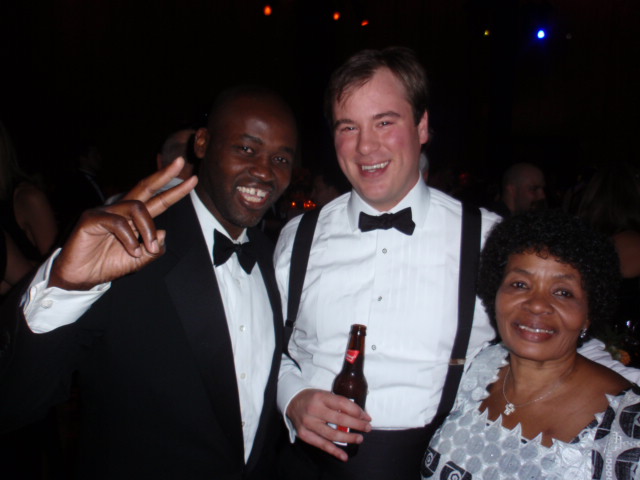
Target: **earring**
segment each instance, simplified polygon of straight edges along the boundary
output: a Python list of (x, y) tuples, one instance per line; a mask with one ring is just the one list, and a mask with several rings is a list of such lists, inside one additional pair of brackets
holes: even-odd
[(584, 339), (587, 335), (587, 328), (582, 328), (584, 329), (581, 329), (579, 337), (581, 338), (579, 339)]

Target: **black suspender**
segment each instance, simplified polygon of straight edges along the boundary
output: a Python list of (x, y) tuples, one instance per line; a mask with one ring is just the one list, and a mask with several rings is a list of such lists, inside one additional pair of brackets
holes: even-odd
[[(437, 413), (430, 425), (434, 427), (433, 431), (443, 422), (453, 406), (462, 374), (473, 321), (475, 302), (475, 285), (481, 241), (481, 216), (478, 207), (462, 204), (462, 221), (458, 299), (458, 324), (450, 361)], [(287, 318), (285, 325), (284, 349), (288, 356), (288, 345), (297, 315), (313, 237), (319, 213), (319, 209), (303, 214), (293, 243), (290, 267)]]
[(305, 277), (314, 233), (320, 211), (320, 208), (304, 213), (298, 227), (294, 241), (290, 263), (288, 300), (287, 309), (287, 318), (285, 322), (284, 337), (284, 351), (289, 357), (288, 346), (289, 342), (297, 316)]
[(458, 300), (458, 325), (444, 385), (439, 405), (435, 416), (431, 423), (433, 432), (442, 424), (453, 406), (464, 367), (469, 340), (472, 327), (476, 297), (475, 292), (478, 263), (481, 243), (481, 216), (478, 208), (463, 203)]

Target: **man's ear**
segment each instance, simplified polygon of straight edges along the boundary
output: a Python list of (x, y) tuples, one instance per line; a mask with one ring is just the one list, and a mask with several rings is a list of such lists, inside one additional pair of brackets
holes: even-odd
[(205, 155), (210, 138), (209, 131), (205, 128), (201, 128), (196, 131), (195, 135), (194, 144), (194, 153), (199, 159), (203, 159)]
[(420, 142), (421, 146), (422, 145), (426, 144), (429, 139), (429, 132), (428, 115), (427, 111), (425, 111), (417, 126)]

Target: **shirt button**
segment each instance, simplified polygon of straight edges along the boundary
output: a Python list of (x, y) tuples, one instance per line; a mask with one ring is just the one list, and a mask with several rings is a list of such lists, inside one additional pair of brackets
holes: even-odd
[(44, 299), (41, 304), (42, 308), (48, 309), (48, 308), (52, 307), (53, 303), (53, 300), (49, 299)]
[(246, 326), (245, 325), (241, 325), (239, 328), (240, 332), (245, 332), (246, 328)]
[(383, 254), (386, 254), (387, 253), (387, 249), (385, 248), (383, 248), (382, 251)]
[(244, 380), (246, 377), (246, 373), (241, 373), (240, 376), (240, 378)]
[(377, 346), (376, 348), (376, 345), (372, 345), (371, 348), (372, 350), (376, 350)]
[(376, 299), (380, 302), (382, 300), (382, 296), (380, 296)]

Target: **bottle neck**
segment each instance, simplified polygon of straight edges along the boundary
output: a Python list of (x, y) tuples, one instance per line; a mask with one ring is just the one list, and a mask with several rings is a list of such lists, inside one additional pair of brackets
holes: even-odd
[(349, 343), (348, 346), (343, 364), (343, 371), (362, 371), (364, 358), (365, 346), (365, 335), (360, 332), (355, 332), (350, 335)]

